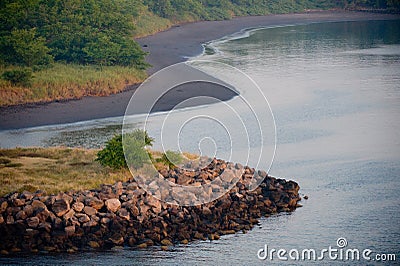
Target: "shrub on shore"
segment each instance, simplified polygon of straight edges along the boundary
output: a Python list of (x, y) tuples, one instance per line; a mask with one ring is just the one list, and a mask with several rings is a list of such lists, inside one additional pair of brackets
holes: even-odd
[[(108, 166), (114, 169), (128, 168), (127, 163), (125, 159), (127, 159), (132, 165), (136, 169), (141, 167), (151, 159), (150, 153), (146, 150), (146, 146), (151, 146), (154, 140), (150, 137), (149, 137), (147, 132), (142, 130), (137, 129), (131, 133), (124, 134), (124, 138), (121, 134), (115, 136), (110, 140), (106, 144), (105, 148), (98, 152), (96, 160), (100, 162), (103, 166)], [(125, 158), (124, 149), (125, 148), (127, 158)]]
[(31, 69), (27, 68), (16, 68), (18, 69), (13, 69), (7, 70), (2, 73), (1, 78), (5, 80), (5, 81), (9, 81), (12, 85), (19, 85), (28, 87), (31, 85), (32, 79), (32, 73)]

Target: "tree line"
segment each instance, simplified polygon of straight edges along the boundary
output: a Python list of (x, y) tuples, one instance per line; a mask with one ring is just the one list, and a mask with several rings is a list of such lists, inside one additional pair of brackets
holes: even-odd
[(55, 61), (60, 62), (82, 64), (132, 66), (141, 69), (146, 68), (145, 55), (141, 48), (133, 39), (134, 19), (144, 11), (149, 11), (160, 17), (166, 18), (174, 22), (192, 20), (211, 20), (228, 19), (233, 16), (246, 15), (261, 15), (273, 13), (286, 13), (318, 8), (323, 9), (335, 7), (361, 7), (399, 9), (400, 5), (400, 0), (0, 0), (0, 63), (4, 65), (12, 65), (25, 66), (34, 69), (48, 65)]
[(132, 22), (133, 17), (137, 15), (140, 7), (135, 1), (125, 0), (2, 0), (0, 4), (0, 59), (3, 63), (33, 67), (47, 65), (54, 60), (68, 63), (131, 66), (142, 68), (146, 66), (144, 59), (145, 54), (137, 43), (133, 40), (132, 33), (134, 26)]

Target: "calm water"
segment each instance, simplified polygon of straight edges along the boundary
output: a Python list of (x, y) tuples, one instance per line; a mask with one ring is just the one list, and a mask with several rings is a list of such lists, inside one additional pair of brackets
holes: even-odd
[[(279, 261), (260, 261), (257, 257), (257, 251), (267, 243), (270, 248), (301, 249), (313, 248), (317, 250), (336, 246), (336, 239), (344, 236), (348, 242), (348, 248), (369, 249), (379, 253), (395, 253), (400, 260), (400, 131), (399, 117), (400, 111), (400, 21), (358, 22), (317, 24), (263, 29), (208, 44), (215, 51), (201, 58), (221, 61), (237, 67), (253, 78), (267, 97), (274, 113), (277, 130), (277, 147), (275, 159), (270, 174), (296, 180), (301, 185), (301, 193), (309, 196), (309, 200), (301, 202), (305, 206), (290, 214), (282, 214), (262, 220), (260, 226), (246, 234), (222, 237), (218, 242), (194, 242), (187, 246), (178, 246), (169, 252), (160, 251), (156, 248), (145, 250), (116, 250), (108, 252), (50, 256), (37, 256), (15, 259), (0, 259), (0, 263), (92, 265), (190, 265), (228, 264), (255, 265), (275, 263), (283, 264)], [(94, 147), (101, 145), (107, 138), (120, 130), (121, 117), (80, 124), (2, 132), (0, 140), (2, 147), (20, 145), (63, 145)], [(155, 129), (163, 118), (161, 113), (151, 121)], [(242, 90), (241, 95), (251, 98), (254, 92)], [(222, 107), (217, 104), (206, 108), (217, 111)], [(315, 264), (333, 264), (329, 259)], [(261, 162), (260, 167), (268, 167), (268, 162)], [(196, 129), (187, 133), (196, 136)], [(229, 103), (235, 105), (235, 99)]]

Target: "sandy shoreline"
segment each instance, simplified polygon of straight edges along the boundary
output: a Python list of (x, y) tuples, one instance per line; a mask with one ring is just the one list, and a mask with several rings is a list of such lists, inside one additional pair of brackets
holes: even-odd
[[(147, 61), (154, 66), (148, 70), (150, 74), (172, 64), (185, 61), (187, 57), (192, 57), (200, 54), (203, 50), (202, 44), (240, 31), (249, 28), (312, 23), (323, 22), (400, 19), (399, 15), (395, 15), (355, 12), (332, 11), (320, 12), (249, 17), (240, 17), (225, 21), (208, 21), (186, 24), (173, 27), (166, 31), (138, 39), (144, 50), (150, 52)], [(130, 99), (137, 85), (133, 85), (126, 91), (106, 97), (86, 97), (82, 99), (69, 101), (0, 108), (0, 130), (15, 129), (54, 124), (62, 124), (101, 118), (122, 116)], [(172, 92), (169, 99), (178, 99), (187, 98), (197, 95), (204, 95), (204, 88), (200, 86), (191, 86), (190, 90), (180, 91), (181, 95), (175, 97)], [(213, 90), (213, 96), (221, 100), (226, 100), (235, 96), (228, 90)], [(173, 106), (175, 101), (171, 100), (160, 106), (160, 110), (170, 110)]]

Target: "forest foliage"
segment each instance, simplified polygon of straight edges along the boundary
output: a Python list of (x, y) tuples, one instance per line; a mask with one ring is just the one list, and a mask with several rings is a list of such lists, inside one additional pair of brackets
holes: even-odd
[(33, 73), (50, 67), (55, 63), (78, 65), (115, 66), (132, 67), (139, 70), (145, 70), (148, 66), (145, 61), (146, 54), (134, 39), (134, 36), (143, 36), (169, 27), (175, 23), (202, 20), (220, 20), (229, 19), (235, 16), (256, 15), (297, 12), (312, 9), (347, 8), (351, 9), (364, 8), (394, 10), (400, 10), (400, 0), (0, 0), (0, 64), (7, 73), (1, 73), (1, 78), (7, 82), (8, 86), (28, 86)]

